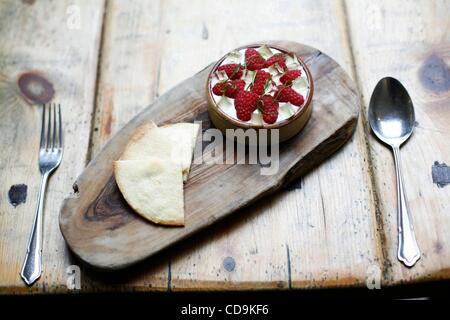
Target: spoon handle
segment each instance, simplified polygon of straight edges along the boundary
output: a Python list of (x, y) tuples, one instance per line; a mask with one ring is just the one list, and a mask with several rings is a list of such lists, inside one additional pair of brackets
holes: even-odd
[(400, 151), (399, 146), (393, 146), (393, 149), (395, 162), (397, 186), (398, 212), (398, 259), (404, 263), (408, 267), (412, 267), (417, 261), (421, 255), (415, 236), (408, 205), (403, 185), (403, 181), (400, 162)]

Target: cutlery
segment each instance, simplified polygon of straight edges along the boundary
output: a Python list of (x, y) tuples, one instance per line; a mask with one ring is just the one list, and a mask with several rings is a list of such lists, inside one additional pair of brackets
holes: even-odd
[(411, 135), (413, 131), (415, 123), (415, 117), (413, 103), (407, 91), (399, 81), (391, 77), (387, 77), (380, 80), (373, 91), (370, 101), (368, 117), (371, 128), (377, 137), (392, 148), (394, 155), (397, 185), (398, 217), (398, 259), (408, 267), (412, 267), (417, 261), (421, 254), (415, 236), (403, 183), (400, 160), (400, 147)]
[(20, 274), (25, 283), (30, 286), (41, 276), (42, 270), (42, 253), (43, 231), (43, 214), (44, 200), (47, 183), (49, 177), (58, 167), (62, 159), (63, 149), (63, 136), (61, 116), (61, 108), (59, 104), (48, 104), (48, 106), (44, 104), (43, 107), (39, 154), (39, 169), (41, 173), (41, 183), (38, 197), (38, 201), (33, 224), (22, 269)]

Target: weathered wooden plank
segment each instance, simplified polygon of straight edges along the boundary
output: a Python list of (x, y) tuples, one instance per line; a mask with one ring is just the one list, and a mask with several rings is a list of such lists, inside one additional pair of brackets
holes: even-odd
[[(58, 170), (50, 179), (45, 205), (44, 224), (43, 276), (31, 290), (36, 291), (57, 291), (66, 289), (66, 267), (73, 263), (69, 256), (58, 226), (59, 209), (64, 196), (70, 192), (72, 182), (85, 166), (93, 106), (99, 43), (103, 11), (103, 1), (21, 1), (1, 1), (0, 6), (0, 31), (2, 39), (0, 43), (0, 127), (2, 151), (0, 158), (1, 199), (0, 204), (0, 292), (29, 292), (19, 275), (34, 215), (40, 178), (37, 162), (41, 115), (41, 103), (51, 100), (61, 103), (66, 143), (63, 160)], [(8, 193), (11, 185), (22, 184), (27, 186), (26, 201), (15, 207), (8, 202)], [(16, 195), (24, 195), (19, 191)]]
[(101, 62), (99, 66), (99, 74), (95, 124), (92, 142), (92, 157), (96, 154), (109, 138), (114, 133), (154, 99), (156, 95), (161, 54), (160, 28), (161, 4), (156, 1), (116, 1), (112, 0), (107, 2), (101, 50)]
[(423, 256), (411, 270), (403, 266), (396, 258), (397, 248), (397, 210), (394, 166), (391, 151), (369, 134), (371, 160), (378, 200), (381, 226), (384, 240), (385, 268), (384, 283), (391, 284), (407, 281), (415, 281), (450, 277), (450, 236), (447, 231), (450, 227), (450, 187), (439, 188), (437, 184), (433, 184), (432, 167), (436, 161), (448, 163), (450, 158), (449, 132), (448, 125), (450, 118), (450, 48), (449, 19), (450, 5), (449, 1), (416, 1), (412, 2), (396, 1), (347, 1), (347, 7), (352, 45), (359, 83), (363, 96), (365, 107), (369, 103), (371, 92), (380, 78), (387, 76), (393, 76), (400, 80), (409, 91), (415, 107), (417, 124), (413, 136), (402, 149), (402, 165), (406, 190), (414, 223), (417, 239)]
[[(91, 157), (95, 156), (111, 136), (141, 110), (150, 104), (157, 94), (159, 79), (159, 71), (163, 44), (161, 40), (161, 18), (163, 2), (155, 1), (121, 1), (111, 0), (107, 1), (101, 49), (101, 60), (99, 66), (99, 74), (94, 127), (92, 134)], [(148, 266), (144, 270), (131, 272), (132, 276), (109, 278), (99, 281), (99, 274), (90, 270), (84, 273), (83, 284), (87, 287), (109, 286), (110, 279), (117, 286), (125, 285), (131, 288), (139, 288), (144, 289), (150, 286), (154, 289), (167, 289), (168, 258), (164, 258)]]

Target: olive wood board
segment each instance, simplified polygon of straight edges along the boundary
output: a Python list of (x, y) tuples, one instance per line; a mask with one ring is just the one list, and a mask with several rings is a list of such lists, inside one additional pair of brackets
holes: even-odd
[[(166, 227), (147, 222), (133, 211), (124, 200), (116, 184), (113, 171), (113, 161), (119, 159), (126, 144), (137, 128), (151, 120), (159, 125), (181, 122), (203, 121), (202, 126), (203, 131), (210, 127), (205, 88), (205, 84), (212, 64), (193, 76), (187, 79), (160, 97), (136, 116), (118, 132), (110, 140), (79, 176), (74, 184), (74, 193), (64, 200), (60, 214), (60, 229), (69, 247), (77, 257), (92, 267), (109, 270), (118, 270), (143, 260), (204, 228), (265, 196), (278, 190), (290, 182), (300, 177), (334, 153), (352, 136), (356, 126), (360, 108), (359, 96), (355, 84), (341, 67), (327, 55), (312, 47), (289, 41), (268, 41), (264, 43), (282, 47), (297, 54), (306, 64), (310, 70), (314, 81), (314, 93), (312, 101), (312, 115), (304, 129), (290, 140), (281, 143), (279, 147), (279, 170), (274, 175), (260, 175), (260, 164), (192, 164), (189, 178), (184, 186), (185, 208), (185, 227)], [(199, 132), (197, 146), (202, 145), (202, 136)]]

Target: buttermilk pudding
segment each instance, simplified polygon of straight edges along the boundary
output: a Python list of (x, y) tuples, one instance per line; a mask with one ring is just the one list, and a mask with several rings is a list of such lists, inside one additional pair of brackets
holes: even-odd
[(210, 75), (207, 87), (210, 92), (210, 97), (218, 108), (229, 117), (235, 120), (259, 127), (271, 127), (267, 125), (283, 123), (292, 118), (305, 107), (306, 102), (310, 100), (312, 82), (309, 71), (304, 63), (294, 54), (283, 49), (270, 46), (265, 45), (243, 47), (230, 52), (215, 65)]

